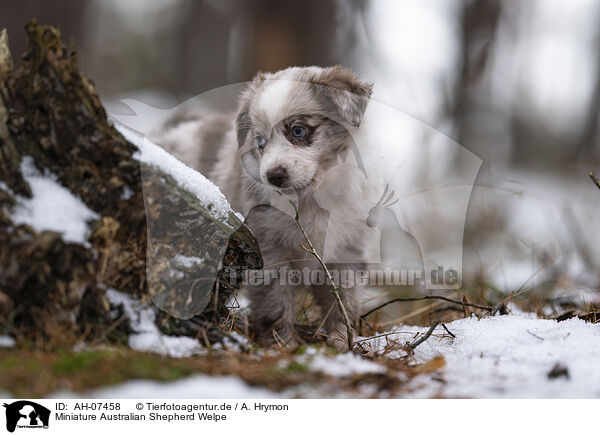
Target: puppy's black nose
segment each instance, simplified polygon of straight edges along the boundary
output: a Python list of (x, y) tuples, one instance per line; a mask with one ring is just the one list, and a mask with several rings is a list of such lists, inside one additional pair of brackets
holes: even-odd
[(268, 171), (267, 172), (267, 178), (269, 182), (273, 185), (278, 187), (282, 187), (288, 178), (287, 170), (280, 166), (277, 167)]

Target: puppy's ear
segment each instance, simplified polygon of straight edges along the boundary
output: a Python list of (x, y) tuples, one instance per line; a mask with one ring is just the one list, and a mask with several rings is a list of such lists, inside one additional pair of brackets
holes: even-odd
[(252, 100), (257, 89), (264, 80), (265, 75), (261, 72), (259, 72), (248, 85), (244, 91), (241, 94), (239, 102), (239, 107), (236, 118), (236, 128), (238, 144), (240, 148), (244, 145), (248, 134), (251, 128), (251, 121), (249, 113)]
[(372, 92), (373, 85), (369, 83), (363, 82), (351, 71), (338, 65), (333, 67), (326, 68), (310, 82), (318, 85), (316, 92), (326, 97), (335, 107), (339, 115), (349, 124), (356, 127), (360, 125), (365, 110)]

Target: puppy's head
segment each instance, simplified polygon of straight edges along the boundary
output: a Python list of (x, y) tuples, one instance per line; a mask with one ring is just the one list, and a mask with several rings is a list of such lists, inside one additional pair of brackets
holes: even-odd
[(328, 68), (310, 67), (293, 67), (271, 74), (258, 74), (241, 96), (236, 122), (238, 142), (246, 170), (254, 179), (283, 193), (302, 192), (318, 184), (323, 174), (337, 163), (339, 155), (346, 153), (350, 142), (349, 129), (359, 127), (373, 87), (361, 81), (349, 70), (337, 66)]

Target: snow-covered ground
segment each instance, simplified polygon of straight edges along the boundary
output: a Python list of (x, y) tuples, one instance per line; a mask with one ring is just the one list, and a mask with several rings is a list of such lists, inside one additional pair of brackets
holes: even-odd
[[(444, 356), (447, 365), (440, 371), (443, 381), (432, 381), (431, 376), (425, 375), (413, 379), (414, 397), (430, 397), (436, 395), (448, 397), (523, 398), (591, 397), (600, 398), (600, 324), (586, 323), (578, 318), (560, 322), (540, 319), (528, 314), (514, 314), (505, 316), (461, 319), (445, 325), (457, 338), (450, 338), (441, 327), (436, 328), (434, 335), (443, 334), (443, 338), (432, 336), (415, 350), (416, 362), (425, 362), (437, 356)], [(409, 340), (415, 332), (424, 333), (428, 328), (402, 326), (394, 329), (401, 341)], [(385, 337), (370, 341), (372, 348), (382, 350), (386, 343)], [(405, 352), (391, 352), (391, 358), (401, 356)], [(566, 370), (555, 370), (555, 377), (549, 375), (556, 366)]]
[[(534, 314), (516, 312), (510, 315), (478, 318), (474, 317), (456, 320), (445, 325), (455, 338), (439, 325), (428, 339), (417, 347), (412, 356), (408, 356), (402, 345), (415, 340), (430, 328), (402, 325), (372, 337), (356, 337), (364, 349), (391, 359), (406, 358), (411, 365), (425, 363), (435, 358), (443, 357), (446, 363), (438, 370), (421, 374), (409, 381), (406, 390), (400, 397), (541, 398), (600, 398), (600, 324), (594, 324), (575, 318), (559, 322), (537, 318)], [(291, 388), (278, 394), (262, 389), (251, 388), (233, 376), (215, 377), (196, 376), (170, 383), (161, 383), (150, 381), (133, 381), (117, 386), (90, 392), (89, 397), (167, 397), (171, 398), (194, 397), (356, 397), (362, 393), (335, 392), (312, 385)], [(207, 352), (197, 340), (187, 337), (170, 337), (162, 335), (153, 323), (154, 317), (153, 310), (111, 289), (109, 295), (112, 304), (122, 305), (134, 331), (129, 340), (131, 348), (176, 357), (180, 357)], [(321, 347), (308, 347), (306, 351), (281, 363), (283, 370), (294, 363), (310, 371), (332, 378), (346, 379), (367, 374), (391, 374), (404, 383), (407, 378), (403, 372), (391, 373), (384, 364), (353, 353), (332, 354)]]
[[(264, 360), (266, 372), (295, 373), (305, 382), (278, 383), (277, 391), (270, 390), (268, 381), (264, 386), (247, 384), (235, 370), (217, 376), (197, 375), (169, 382), (138, 379), (81, 393), (61, 389), (51, 394), (51, 398), (135, 398), (348, 398), (369, 397), (426, 398), (435, 397), (458, 398), (600, 398), (600, 323), (593, 324), (577, 318), (562, 321), (539, 319), (535, 314), (520, 312), (513, 306), (513, 313), (505, 316), (462, 318), (436, 327), (431, 336), (409, 354), (403, 344), (420, 338), (430, 328), (417, 326), (399, 325), (377, 335), (356, 338), (365, 355), (353, 352), (337, 353), (323, 345), (311, 345), (298, 352), (280, 354), (276, 349), (251, 349), (250, 359), (260, 364)], [(201, 358), (211, 352), (221, 353), (224, 358), (241, 350), (235, 345), (215, 345), (209, 350), (192, 337), (172, 337), (162, 334), (154, 323), (155, 309), (114, 290), (107, 291), (112, 306), (121, 306), (133, 331), (129, 338), (129, 346), (137, 351), (154, 353), (176, 358), (193, 356)], [(376, 379), (396, 380), (402, 387), (395, 390), (380, 390)], [(13, 347), (14, 341), (9, 337), (0, 335), (0, 347)], [(417, 374), (401, 369), (407, 364), (415, 367)], [(245, 339), (237, 333), (236, 339)], [(76, 351), (86, 349), (80, 345)]]
[[(591, 324), (575, 318), (561, 322), (538, 319), (525, 313), (489, 318), (472, 318), (456, 320), (445, 325), (457, 338), (452, 338), (439, 326), (429, 339), (416, 348), (414, 358), (416, 363), (424, 363), (436, 357), (444, 356), (445, 366), (433, 373), (421, 374), (411, 380), (407, 386), (411, 392), (399, 396), (405, 398), (450, 397), (467, 398), (600, 398), (600, 324)], [(239, 398), (296, 397), (360, 397), (361, 392), (348, 394), (343, 391), (322, 390), (312, 384), (279, 393), (272, 392), (264, 388), (251, 387), (235, 376), (222, 376), (212, 377), (201, 375), (168, 383), (142, 380), (130, 381), (120, 385), (88, 392), (84, 397), (105, 398), (131, 398), (135, 397), (170, 398)], [(387, 372), (386, 366), (352, 353), (332, 355), (311, 347), (308, 352), (294, 357), (295, 362), (306, 366), (308, 370), (335, 378), (345, 378), (373, 373), (380, 374)], [(428, 328), (402, 326), (394, 329), (388, 338), (398, 339), (400, 343), (412, 340), (417, 333), (424, 333)], [(382, 351), (389, 341), (384, 337), (368, 340), (371, 349)], [(403, 358), (406, 354), (403, 350), (388, 352), (387, 358)], [(58, 391), (51, 397), (75, 397), (72, 392)], [(405, 381), (403, 374), (398, 373), (400, 380)]]

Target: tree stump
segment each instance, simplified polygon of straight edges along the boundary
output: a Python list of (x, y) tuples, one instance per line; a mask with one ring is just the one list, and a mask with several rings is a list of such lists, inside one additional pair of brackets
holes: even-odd
[[(105, 293), (109, 287), (142, 299), (150, 292), (160, 308), (180, 318), (199, 316), (205, 322), (219, 323), (228, 312), (225, 304), (237, 287), (227, 278), (225, 265), (260, 269), (262, 262), (258, 244), (248, 229), (233, 212), (216, 219), (208, 205), (178, 182), (177, 177), (150, 163), (141, 163), (139, 147), (125, 139), (109, 121), (91, 82), (79, 71), (76, 53), (64, 47), (57, 29), (32, 22), (26, 25), (29, 44), (22, 67), (14, 71), (6, 31), (0, 32), (0, 328), (18, 337), (29, 337), (43, 342), (52, 337), (71, 337), (95, 339), (102, 337), (113, 321), (108, 314), (111, 308)], [(32, 160), (39, 173), (49, 176), (83, 202), (98, 218), (89, 223), (91, 233), (83, 244), (65, 240), (61, 233), (44, 230), (37, 231), (29, 225), (13, 223), (12, 214), (20, 202), (33, 196), (32, 190), (21, 170), (25, 155)], [(219, 261), (196, 262), (169, 274), (176, 255), (213, 259), (219, 256)]]

